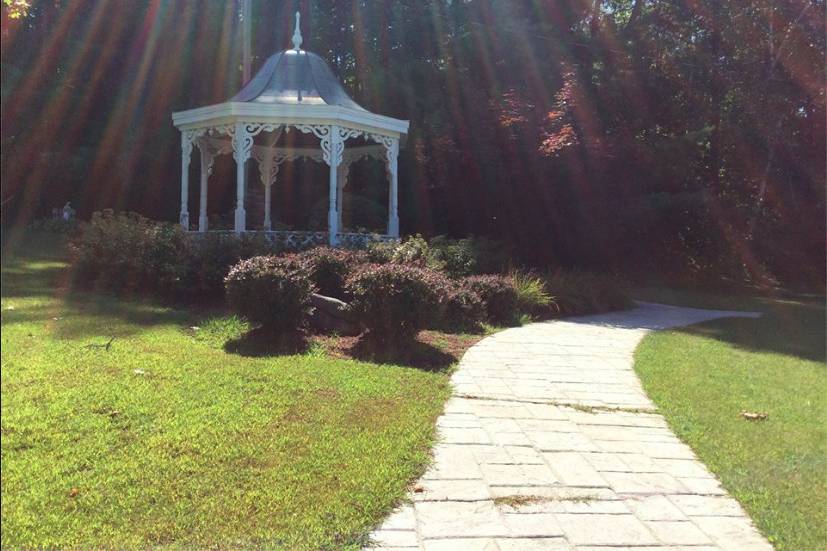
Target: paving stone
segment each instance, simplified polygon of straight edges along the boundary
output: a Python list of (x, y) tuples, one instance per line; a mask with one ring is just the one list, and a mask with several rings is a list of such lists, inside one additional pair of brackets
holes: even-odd
[(599, 472), (631, 472), (630, 468), (622, 459), (622, 454), (617, 454), (605, 452), (597, 452), (593, 453), (586, 453), (582, 455), (589, 463), (593, 468)]
[(718, 547), (725, 551), (772, 551), (772, 546), (757, 532), (747, 517), (703, 517), (692, 517), (697, 526), (712, 539)]
[(554, 514), (548, 513), (506, 513), (504, 516), (505, 521), (514, 536), (527, 537), (563, 536), (563, 532), (555, 518)]
[(497, 539), (496, 541), (501, 551), (574, 551), (575, 548), (569, 545), (564, 538), (519, 538)]
[(435, 447), (434, 454), (434, 462), (423, 477), (425, 479), (482, 479), (482, 474), (479, 465), (472, 450), (465, 446), (453, 446), (441, 444)]
[(395, 510), (383, 523), (382, 530), (414, 530), (416, 526), (416, 521), (412, 505), (405, 505)]
[(558, 514), (556, 517), (569, 542), (578, 545), (596, 545), (653, 545), (659, 542), (644, 525), (634, 515), (578, 514)]
[(696, 460), (660, 459), (654, 459), (653, 462), (662, 471), (672, 476), (679, 477), (706, 478), (713, 478), (705, 466)]
[(685, 487), (675, 478), (665, 474), (659, 473), (621, 473), (607, 472), (602, 474), (613, 490), (619, 494), (668, 494), (686, 492)]
[(495, 540), (491, 538), (452, 538), (448, 539), (424, 540), (423, 545), (425, 551), (500, 551), (500, 548)]
[(493, 501), (467, 502), (447, 501), (437, 502), (416, 502), (415, 507), (420, 535), (425, 538), (490, 537), (504, 537), (509, 535), (509, 531), (495, 506)]
[(482, 501), (491, 499), (488, 485), (482, 480), (425, 480), (419, 486), (422, 491), (414, 492), (412, 497), (415, 502), (426, 501)]
[(480, 466), (485, 480), (489, 484), (493, 486), (548, 486), (556, 483), (557, 479), (547, 465), (543, 464), (488, 464)]
[(643, 453), (653, 458), (676, 459), (687, 459), (692, 460), (696, 459), (690, 448), (684, 444), (680, 443), (646, 442), (640, 442), (638, 445)]
[(481, 428), (477, 429), (471, 428), (447, 428), (443, 427), (438, 429), (438, 435), (439, 441), (448, 444), (487, 444), (491, 443), (489, 435)]
[(540, 452), (530, 446), (511, 446), (507, 445), (502, 448), (511, 458), (513, 463), (518, 464), (543, 464), (545, 463)]
[(689, 493), (703, 495), (726, 495), (726, 491), (720, 486), (720, 482), (716, 479), (712, 478), (697, 478), (681, 477), (677, 479), (687, 489)]
[(644, 523), (649, 529), (661, 542), (671, 545), (694, 545), (713, 544), (712, 540), (695, 525), (690, 521), (644, 521)]
[(544, 453), (543, 457), (555, 473), (560, 481), (567, 486), (588, 487), (608, 487), (608, 483), (591, 465), (580, 453), (553, 452), (555, 453)]
[(533, 444), (538, 450), (545, 451), (585, 451), (583, 452), (597, 451), (597, 447), (589, 438), (582, 434), (578, 433), (554, 432), (532, 432), (526, 433)]
[(669, 497), (670, 501), (688, 516), (729, 516), (742, 517), (744, 514), (743, 510), (737, 501), (729, 497), (715, 496), (687, 495), (674, 495)]
[(408, 531), (379, 529), (371, 534), (371, 539), (380, 546), (394, 548), (403, 547), (411, 547), (416, 548), (419, 544), (417, 537), (416, 532), (412, 530)]
[(521, 432), (498, 432), (490, 435), (492, 443), (501, 446), (530, 446), (531, 442), (525, 434)]
[(626, 500), (626, 502), (637, 517), (643, 520), (654, 521), (664, 520), (667, 521), (677, 521), (686, 520), (687, 516), (665, 496), (661, 495), (654, 495), (652, 496), (637, 496), (631, 499)]

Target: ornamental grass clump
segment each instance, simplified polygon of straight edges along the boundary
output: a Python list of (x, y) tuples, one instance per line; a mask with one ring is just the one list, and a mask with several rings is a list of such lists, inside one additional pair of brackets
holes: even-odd
[(346, 281), (345, 290), (351, 298), (350, 306), (355, 319), (368, 329), (368, 337), (375, 342), (403, 343), (411, 341), (420, 330), (438, 321), (439, 313), (439, 288), (445, 285), (446, 278), (437, 272), (424, 268), (402, 264), (387, 264), (383, 265), (367, 264), (357, 269)]
[(545, 281), (540, 277), (532, 273), (518, 270), (514, 270), (508, 275), (517, 295), (517, 307), (520, 312), (534, 318), (547, 316), (551, 307), (553, 307), (554, 302), (553, 298), (546, 289)]
[(228, 303), (234, 311), (248, 320), (274, 332), (288, 332), (297, 329), (302, 323), (310, 308), (310, 296), (316, 289), (294, 256), (281, 257), (267, 256), (257, 256), (240, 262), (232, 267), (225, 279), (225, 287)]

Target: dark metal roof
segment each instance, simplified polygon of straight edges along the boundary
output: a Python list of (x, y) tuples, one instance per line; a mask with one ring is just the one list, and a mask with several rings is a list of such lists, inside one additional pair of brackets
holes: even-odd
[(228, 101), (235, 102), (248, 102), (278, 104), (336, 105), (362, 111), (367, 111), (349, 97), (326, 62), (316, 54), (299, 49), (292, 49), (279, 52), (271, 56), (245, 87)]

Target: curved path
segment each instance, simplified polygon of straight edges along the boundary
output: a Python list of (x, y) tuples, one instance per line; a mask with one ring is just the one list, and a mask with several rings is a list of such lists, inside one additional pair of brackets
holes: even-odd
[(395, 511), (371, 537), (377, 549), (460, 550), (569, 550), (586, 551), (630, 549), (663, 550), (772, 550), (736, 501), (727, 495), (713, 475), (673, 433), (644, 392), (632, 367), (634, 350), (646, 332), (730, 316), (759, 316), (748, 312), (711, 311), (643, 303), (630, 311), (533, 324), (496, 333), (468, 350), (453, 377), (454, 393), (438, 422), (439, 442), (434, 449), (434, 463), (413, 489), (410, 503)]

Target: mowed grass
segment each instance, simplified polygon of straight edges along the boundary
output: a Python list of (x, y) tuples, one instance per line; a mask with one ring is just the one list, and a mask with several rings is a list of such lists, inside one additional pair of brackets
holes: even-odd
[[(654, 400), (680, 438), (686, 441), (751, 515), (761, 532), (780, 550), (802, 551), (827, 549), (827, 371), (825, 363), (825, 313), (823, 297), (772, 299), (713, 296), (648, 290), (639, 294), (648, 299), (691, 306), (762, 311), (764, 315), (761, 319), (724, 319), (677, 330), (655, 333), (646, 337), (636, 352), (635, 367), (649, 396)], [(768, 413), (765, 421), (749, 421), (740, 416), (741, 411)]]
[(437, 415), (449, 393), (447, 374), (329, 357), (316, 346), (303, 355), (248, 357), (225, 352), (224, 342), (238, 337), (245, 328), (239, 320), (222, 316), (209, 318), (151, 303), (130, 302), (92, 294), (72, 294), (63, 285), (67, 273), (58, 242), (53, 237), (25, 242), (16, 255), (4, 259), (2, 281), (2, 548), (222, 548), (355, 549), (365, 542), (365, 534), (388, 512), (427, 463)]

